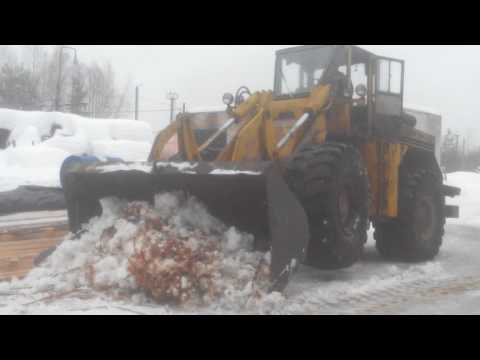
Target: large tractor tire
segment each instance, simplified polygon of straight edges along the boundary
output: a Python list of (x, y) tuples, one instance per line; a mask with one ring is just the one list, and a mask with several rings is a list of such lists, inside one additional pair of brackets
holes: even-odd
[(287, 181), (292, 190), (303, 205), (308, 217), (311, 236), (307, 256), (307, 264), (320, 269), (331, 270), (349, 267), (360, 259), (366, 242), (369, 223), (368, 211), (369, 189), (367, 173), (360, 154), (355, 147), (338, 143), (328, 143), (321, 145), (312, 145), (301, 150), (290, 162), (287, 173)]
[(430, 261), (438, 255), (441, 247), (444, 233), (445, 219), (444, 209), (445, 203), (445, 198), (441, 191), (441, 181), (433, 173), (423, 170), (417, 170), (400, 176), (399, 216), (396, 220), (375, 224), (375, 235), (377, 251), (386, 259), (396, 261), (415, 262)]

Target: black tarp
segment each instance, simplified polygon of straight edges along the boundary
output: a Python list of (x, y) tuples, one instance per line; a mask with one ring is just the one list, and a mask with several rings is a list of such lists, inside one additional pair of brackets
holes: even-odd
[(0, 193), (0, 215), (6, 215), (24, 212), (45, 211), (66, 210), (66, 204), (63, 191), (62, 189), (33, 186), (24, 186), (16, 189), (16, 190)]

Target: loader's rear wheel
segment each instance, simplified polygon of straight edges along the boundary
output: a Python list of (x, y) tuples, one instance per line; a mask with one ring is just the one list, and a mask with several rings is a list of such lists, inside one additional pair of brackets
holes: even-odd
[(403, 175), (400, 181), (399, 216), (397, 220), (376, 224), (375, 231), (376, 247), (380, 254), (388, 260), (413, 262), (427, 261), (436, 257), (441, 247), (444, 233), (445, 219), (444, 210), (445, 199), (441, 192), (441, 180), (436, 178), (433, 174), (425, 170)]
[(311, 237), (307, 257), (307, 264), (322, 269), (337, 269), (351, 266), (361, 257), (367, 237), (368, 220), (368, 182), (367, 173), (360, 154), (353, 146), (336, 143), (327, 143), (323, 145), (315, 145), (303, 149), (293, 158), (288, 167), (287, 181), (303, 205), (308, 216)]

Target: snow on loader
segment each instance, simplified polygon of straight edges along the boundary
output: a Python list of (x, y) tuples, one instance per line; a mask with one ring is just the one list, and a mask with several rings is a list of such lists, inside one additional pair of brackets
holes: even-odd
[[(241, 230), (255, 235), (257, 249), (271, 252), (271, 290), (283, 290), (297, 264), (304, 263), (322, 269), (338, 269), (351, 266), (361, 257), (370, 223), (374, 225), (378, 251), (388, 259), (408, 261), (423, 261), (435, 258), (441, 246), (446, 217), (458, 217), (458, 208), (445, 205), (445, 197), (457, 196), (461, 190), (443, 185), (443, 177), (434, 155), (435, 138), (414, 128), (417, 120), (403, 112), (404, 65), (402, 61), (377, 56), (358, 47), (349, 45), (331, 46), (304, 46), (278, 51), (276, 59), (274, 90), (252, 93), (244, 86), (234, 95), (225, 93), (223, 100), (227, 108), (228, 118), (185, 113), (157, 136), (148, 161), (144, 163), (100, 162), (93, 159), (79, 159), (65, 166), (62, 176), (71, 230), (76, 233), (93, 217), (101, 214), (100, 199), (114, 196), (129, 200), (153, 201), (155, 193), (183, 191), (194, 196), (204, 203), (212, 215)], [(165, 146), (174, 136), (178, 136), (179, 152), (167, 162), (160, 161)]]

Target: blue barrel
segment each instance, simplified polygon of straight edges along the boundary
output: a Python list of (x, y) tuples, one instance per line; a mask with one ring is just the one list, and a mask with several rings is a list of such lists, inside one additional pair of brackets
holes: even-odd
[(84, 166), (91, 165), (101, 162), (98, 158), (93, 156), (71, 156), (66, 158), (63, 163), (60, 170), (60, 181), (63, 189), (65, 175), (69, 172), (74, 171)]
[(66, 158), (63, 163), (60, 170), (60, 181), (63, 189), (65, 175), (69, 172), (74, 171), (89, 165), (93, 165), (101, 163), (106, 163), (110, 164), (115, 163), (124, 163), (123, 159), (117, 158), (108, 158), (100, 160), (100, 159), (94, 156), (71, 156)]

